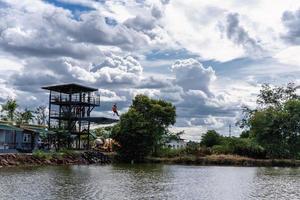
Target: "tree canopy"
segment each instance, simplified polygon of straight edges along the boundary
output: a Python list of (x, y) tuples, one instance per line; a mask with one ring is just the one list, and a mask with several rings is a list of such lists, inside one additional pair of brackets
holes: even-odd
[(215, 145), (219, 145), (221, 142), (221, 135), (214, 130), (209, 130), (203, 135), (202, 135), (200, 144), (207, 147), (213, 147)]
[(8, 112), (7, 113), (7, 118), (11, 121), (13, 121), (15, 117), (15, 112), (18, 106), (18, 105), (15, 99), (8, 99), (6, 103), (2, 105), (2, 111)]
[(176, 111), (175, 106), (168, 102), (163, 100), (152, 99), (144, 95), (137, 95), (134, 99), (127, 113), (124, 113), (120, 118), (120, 122), (113, 128), (112, 133), (112, 137), (120, 144), (120, 148), (117, 150), (121, 158), (125, 161), (142, 161), (145, 157), (145, 156), (149, 155), (154, 148), (160, 141), (164, 135), (168, 133), (167, 128), (175, 123), (176, 115)]
[(244, 116), (239, 125), (249, 131), (249, 137), (253, 137), (266, 151), (268, 156), (272, 158), (299, 158), (300, 154), (300, 102), (299, 97), (296, 93), (296, 88), (293, 84), (289, 84), (285, 87), (272, 87), (268, 85), (263, 85), (257, 100), (257, 107), (254, 109), (244, 108)]

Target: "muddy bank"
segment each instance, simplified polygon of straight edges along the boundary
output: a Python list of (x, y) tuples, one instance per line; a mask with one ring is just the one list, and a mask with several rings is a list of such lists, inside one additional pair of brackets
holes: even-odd
[[(27, 166), (59, 165), (78, 165), (101, 164), (109, 164), (113, 162), (118, 162), (115, 158), (115, 154), (104, 154), (100, 152), (96, 151), (88, 151), (84, 152), (76, 152), (60, 154), (58, 153), (29, 154), (0, 154), (0, 168), (4, 167)], [(209, 155), (201, 157), (193, 156), (185, 156), (169, 158), (153, 157), (148, 157), (146, 160), (147, 163), (155, 163), (176, 164), (197, 165), (234, 166), (257, 167), (300, 167), (300, 160), (278, 159), (255, 159), (233, 155)]]
[(146, 162), (155, 163), (180, 164), (185, 164), (204, 165), (208, 165), (231, 166), (236, 166), (259, 167), (299, 167), (300, 165), (300, 160), (278, 159), (255, 159), (244, 157), (233, 155), (211, 155), (202, 157), (191, 156), (187, 156), (170, 158), (148, 157)]
[(111, 158), (103, 153), (94, 151), (88, 151), (84, 152), (63, 153), (65, 154), (57, 153), (52, 153), (30, 154), (22, 154), (18, 153), (14, 154), (0, 154), (0, 167), (28, 166), (54, 165), (73, 165), (102, 164), (106, 164), (111, 163)]

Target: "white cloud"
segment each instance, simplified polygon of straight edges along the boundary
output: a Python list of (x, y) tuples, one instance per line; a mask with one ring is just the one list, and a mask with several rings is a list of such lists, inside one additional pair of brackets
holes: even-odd
[(180, 45), (193, 52), (198, 53), (203, 59), (215, 59), (221, 61), (228, 61), (236, 58), (252, 56), (253, 51), (250, 52), (242, 46), (236, 44), (226, 37), (222, 37), (222, 32), (218, 31), (219, 24), (226, 20), (228, 13), (237, 13), (240, 17), (240, 25), (249, 36), (260, 42), (263, 49), (272, 52), (277, 48), (281, 48), (280, 35), (284, 28), (280, 20), (284, 11), (294, 9), (300, 6), (299, 2), (291, 0), (285, 1), (271, 1), (267, 0), (259, 1), (249, 1), (241, 3), (238, 1), (223, 1), (219, 0), (205, 1), (198, 1), (188, 0), (184, 1), (176, 0), (172, 0), (166, 7), (165, 16), (162, 20), (165, 28)]
[(105, 89), (99, 89), (99, 90), (101, 97), (101, 102), (113, 102), (126, 101), (126, 97), (124, 96), (118, 96), (116, 92)]
[[(300, 63), (300, 59), (299, 55), (300, 51), (300, 46), (291, 46), (293, 47), (289, 47), (281, 51), (273, 57), (277, 59), (278, 59), (279, 62), (284, 64), (294, 66), (296, 69), (298, 66), (300, 71), (300, 66), (299, 68)], [(300, 33), (299, 36), (300, 38)]]
[(24, 63), (20, 62), (20, 61), (13, 58), (1, 57), (0, 58), (0, 73), (2, 70), (2, 73), (7, 73), (9, 71), (17, 71), (17, 72), (21, 70), (24, 66)]

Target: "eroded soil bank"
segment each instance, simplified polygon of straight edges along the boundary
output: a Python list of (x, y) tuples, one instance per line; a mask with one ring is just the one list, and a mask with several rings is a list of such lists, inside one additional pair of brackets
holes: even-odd
[(38, 155), (32, 154), (22, 154), (18, 153), (10, 154), (0, 154), (0, 167), (4, 167), (25, 166), (29, 166), (52, 165), (71, 165), (94, 164), (107, 164), (111, 162), (110, 157), (100, 152), (94, 151), (87, 151), (83, 152), (76, 152), (60, 154), (61, 153), (50, 153), (36, 154)]

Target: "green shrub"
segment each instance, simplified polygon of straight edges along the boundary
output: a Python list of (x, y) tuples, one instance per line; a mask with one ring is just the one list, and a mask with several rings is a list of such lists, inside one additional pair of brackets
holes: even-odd
[(208, 147), (213, 147), (214, 145), (218, 145), (220, 144), (222, 140), (222, 136), (219, 134), (214, 130), (209, 130), (203, 135), (202, 135), (200, 144), (203, 146)]
[(167, 147), (163, 147), (158, 150), (157, 155), (159, 157), (166, 157), (170, 158), (183, 156), (186, 155), (186, 150), (184, 148), (176, 149), (172, 149)]
[(67, 155), (74, 154), (74, 151), (70, 149), (64, 148), (62, 149), (60, 149), (57, 153), (64, 155)]
[(212, 152), (211, 148), (204, 147), (200, 147), (202, 148), (199, 148), (196, 154), (198, 157), (209, 155), (213, 154), (212, 153)]
[(233, 148), (233, 153), (238, 155), (245, 156), (253, 158), (260, 159), (266, 158), (266, 152), (262, 147), (255, 143), (250, 141), (248, 141), (244, 144), (235, 145)]
[(215, 154), (232, 154), (232, 148), (231, 150), (230, 146), (226, 145), (214, 145), (212, 148), (212, 153)]
[(192, 155), (198, 154), (199, 151), (201, 147), (200, 148), (200, 143), (192, 142), (188, 142), (185, 148), (186, 153), (189, 154), (194, 154)]
[(266, 158), (266, 153), (265, 151), (261, 146), (254, 142), (254, 140), (247, 138), (228, 137), (224, 137), (220, 145), (216, 145), (212, 147), (212, 152), (216, 154), (234, 154), (253, 158), (260, 159)]
[(37, 158), (42, 159), (48, 160), (52, 158), (52, 154), (50, 153), (39, 150), (37, 150), (33, 152), (32, 155)]

